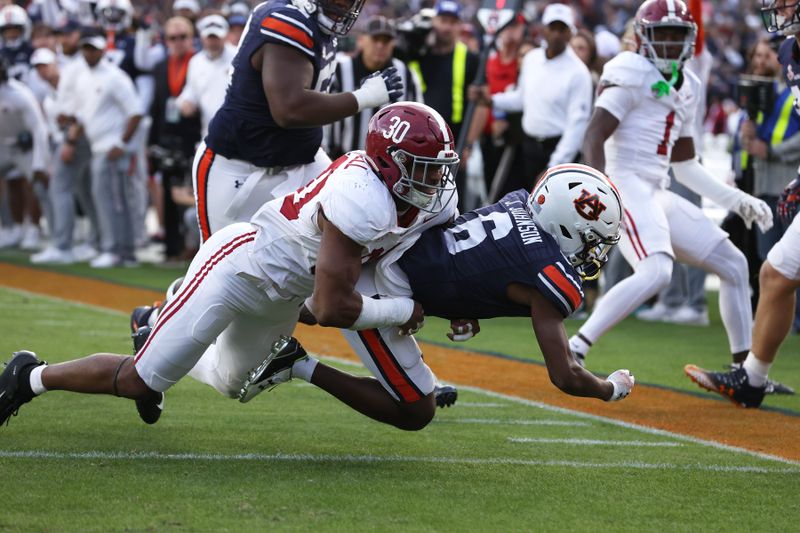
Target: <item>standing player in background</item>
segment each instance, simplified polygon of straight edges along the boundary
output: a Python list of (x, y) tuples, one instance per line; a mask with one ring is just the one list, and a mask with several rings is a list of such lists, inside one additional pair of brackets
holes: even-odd
[[(760, 407), (767, 389), (768, 373), (777, 355), (777, 351), (791, 329), (796, 301), (796, 292), (800, 285), (800, 218), (795, 216), (800, 205), (800, 176), (787, 186), (779, 201), (778, 212), (786, 223), (791, 223), (781, 239), (771, 248), (761, 268), (759, 277), (760, 295), (755, 318), (752, 347), (741, 365), (728, 372), (711, 372), (692, 365), (686, 365), (685, 372), (694, 381), (703, 388), (722, 395), (741, 407)], [(779, 50), (779, 58), (787, 85), (791, 88), (794, 98), (795, 111), (800, 112), (800, 37), (800, 3), (784, 0), (763, 0), (762, 14), (767, 31), (773, 33), (779, 32), (789, 37), (782, 44)]]
[(720, 277), (720, 310), (734, 362), (742, 362), (751, 346), (752, 311), (749, 302), (748, 272), (746, 258), (727, 238), (727, 234), (706, 217), (699, 208), (666, 189), (670, 166), (677, 180), (696, 192), (737, 213), (749, 224), (756, 222), (763, 231), (772, 225), (772, 213), (764, 202), (717, 180), (696, 159), (693, 142), (694, 114), (701, 94), (699, 80), (682, 65), (693, 55), (696, 27), (683, 0), (646, 0), (637, 11), (634, 23), (638, 52), (623, 52), (605, 65), (593, 114), (585, 137), (583, 154), (588, 164), (613, 176), (626, 207), (623, 220), (624, 234), (620, 248), (627, 261), (634, 267), (634, 274), (614, 286), (569, 343), (578, 359), (583, 359), (593, 344), (606, 332), (669, 283), (674, 259), (696, 265)]
[(31, 22), (26, 12), (22, 7), (13, 4), (3, 7), (0, 11), (0, 56), (4, 57), (8, 66), (8, 77), (24, 82), (30, 68), (30, 58), (33, 52), (33, 48), (30, 42), (31, 30)]
[(233, 72), (224, 103), (210, 123), (207, 137), (197, 150), (193, 167), (199, 226), (204, 242), (214, 232), (234, 222), (248, 220), (267, 201), (302, 187), (326, 168), (330, 160), (321, 148), (322, 125), (331, 123), (363, 110), (397, 100), (403, 93), (403, 84), (396, 70), (391, 67), (368, 77), (360, 88), (352, 92), (327, 95), (335, 69), (336, 37), (347, 33), (355, 22), (365, 0), (319, 0), (315, 2), (284, 0), (269, 0), (258, 5), (251, 14), (233, 62)]

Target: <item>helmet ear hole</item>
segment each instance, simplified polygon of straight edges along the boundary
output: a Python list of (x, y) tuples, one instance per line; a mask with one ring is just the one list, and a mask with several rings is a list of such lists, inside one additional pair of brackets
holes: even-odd
[(572, 236), (568, 229), (564, 225), (560, 225), (560, 230), (563, 236), (571, 240)]

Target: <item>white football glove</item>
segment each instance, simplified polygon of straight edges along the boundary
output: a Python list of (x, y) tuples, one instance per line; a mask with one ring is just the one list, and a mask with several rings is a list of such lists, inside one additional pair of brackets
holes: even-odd
[(773, 226), (773, 215), (772, 211), (767, 203), (746, 193), (742, 193), (738, 202), (733, 211), (739, 215), (743, 220), (747, 229), (750, 229), (754, 221), (763, 234)]
[(393, 103), (397, 101), (402, 97), (404, 90), (404, 85), (401, 77), (396, 68), (392, 66), (385, 69), (379, 72), (375, 72), (365, 78), (360, 87), (352, 93), (356, 98), (359, 112), (365, 109), (378, 107), (388, 103)]
[(481, 330), (477, 320), (451, 320), (451, 332), (446, 334), (449, 339), (456, 342), (463, 342), (475, 336)]
[(630, 394), (635, 382), (634, 376), (626, 369), (622, 369), (616, 371), (609, 375), (607, 379), (613, 386), (613, 395), (606, 401), (617, 401), (625, 398)]

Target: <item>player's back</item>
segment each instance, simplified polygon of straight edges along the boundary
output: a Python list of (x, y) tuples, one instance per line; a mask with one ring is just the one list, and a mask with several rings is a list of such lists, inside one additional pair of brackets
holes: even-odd
[(289, 166), (311, 163), (322, 141), (322, 127), (283, 129), (274, 120), (263, 86), (261, 71), (252, 66), (251, 57), (266, 44), (288, 46), (299, 52), (312, 63), (314, 74), (310, 89), (327, 92), (335, 70), (336, 39), (320, 30), (314, 15), (288, 0), (270, 0), (256, 6), (251, 14), (239, 43), (229, 84), (223, 104), (210, 123), (206, 143), (211, 150), (227, 158), (246, 161), (260, 167)]
[(644, 56), (631, 52), (623, 52), (607, 63), (601, 77), (596, 105), (609, 111), (621, 122), (605, 145), (606, 163), (606, 173), (616, 179), (634, 175), (649, 181), (665, 185), (668, 181), (668, 173), (672, 148), (679, 137), (693, 131), (693, 119), (698, 100), (699, 80), (688, 69), (683, 69), (683, 82), (678, 90), (668, 89), (667, 93), (659, 96), (654, 86), (667, 83), (661, 73)]
[(581, 304), (582, 296), (579, 276), (563, 256), (554, 238), (540, 228), (531, 218), (526, 206), (528, 193), (522, 189), (508, 194), (496, 203), (461, 215), (452, 225), (428, 230), (398, 262), (409, 279), (414, 299), (421, 303), (427, 314), (447, 318), (488, 318), (500, 316), (530, 316), (530, 308), (513, 302), (507, 296), (506, 290), (509, 284), (518, 283), (534, 287), (552, 302), (567, 317)]

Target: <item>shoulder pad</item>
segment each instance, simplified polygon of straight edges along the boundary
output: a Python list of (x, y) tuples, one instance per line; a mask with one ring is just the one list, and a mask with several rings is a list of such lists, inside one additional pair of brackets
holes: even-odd
[(649, 61), (643, 57), (632, 52), (623, 52), (605, 64), (601, 77), (600, 82), (607, 86), (614, 85), (624, 87), (638, 87), (644, 84), (647, 75), (652, 73), (652, 66)]

